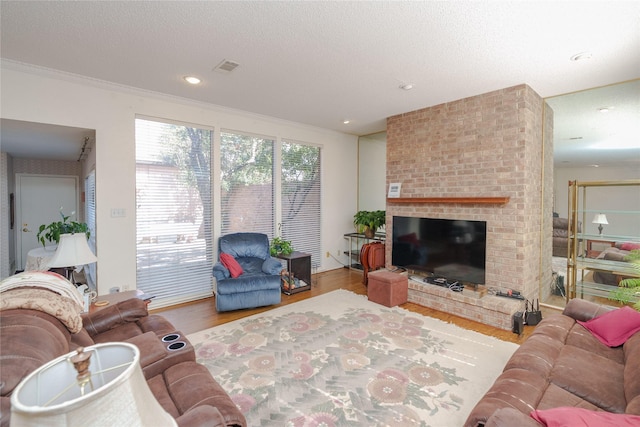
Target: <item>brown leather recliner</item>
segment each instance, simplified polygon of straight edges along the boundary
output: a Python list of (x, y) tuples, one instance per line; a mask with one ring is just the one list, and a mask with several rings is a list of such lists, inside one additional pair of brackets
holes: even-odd
[[(164, 409), (175, 418), (179, 426), (246, 426), (245, 418), (227, 394), (213, 378), (206, 367), (196, 362), (193, 346), (169, 321), (158, 315), (149, 315), (144, 301), (134, 298), (117, 304), (92, 314), (82, 314), (84, 328), (79, 332), (72, 335), (63, 323), (55, 317), (43, 312), (29, 309), (10, 309), (0, 311), (0, 355), (2, 362), (0, 373), (0, 427), (8, 427), (10, 419), (10, 397), (13, 390), (25, 376), (46, 362), (72, 351), (78, 347), (113, 341), (126, 341), (137, 345), (141, 354), (141, 365), (151, 391)], [(185, 343), (182, 348), (172, 351), (167, 348), (179, 342)]]

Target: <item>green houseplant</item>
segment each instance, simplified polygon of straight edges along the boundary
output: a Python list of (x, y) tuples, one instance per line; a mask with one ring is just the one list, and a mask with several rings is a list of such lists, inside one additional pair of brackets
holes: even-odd
[[(608, 299), (616, 301), (625, 304), (633, 303), (633, 307), (640, 312), (640, 278), (627, 278), (622, 280), (621, 280), (617, 288), (609, 292)], [(640, 274), (640, 250), (634, 248), (624, 259), (625, 261), (633, 264)]]
[(366, 237), (370, 238), (374, 237), (377, 230), (386, 223), (386, 211), (382, 210), (377, 210), (375, 211), (360, 211), (355, 214), (353, 222), (356, 227), (358, 227), (358, 231), (362, 230)]
[(293, 247), (291, 241), (285, 240), (279, 237), (272, 238), (270, 245), (270, 256), (274, 256), (282, 254), (283, 255), (290, 255), (293, 251)]
[(75, 211), (68, 215), (65, 216), (61, 207), (60, 213), (62, 220), (53, 222), (49, 224), (42, 224), (39, 228), (36, 238), (44, 247), (47, 241), (49, 242), (58, 244), (60, 240), (60, 236), (63, 234), (85, 233), (88, 239), (90, 236), (90, 232), (87, 224), (74, 221), (69, 221), (70, 217), (75, 214)]

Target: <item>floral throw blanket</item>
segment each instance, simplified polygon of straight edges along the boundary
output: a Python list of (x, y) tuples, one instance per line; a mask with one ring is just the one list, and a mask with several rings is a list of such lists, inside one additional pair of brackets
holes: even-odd
[(40, 311), (55, 317), (63, 323), (71, 333), (78, 333), (82, 328), (82, 320), (80, 315), (83, 309), (81, 297), (74, 286), (64, 278), (54, 273), (38, 272), (23, 272), (0, 281), (0, 310), (17, 309), (30, 309)]

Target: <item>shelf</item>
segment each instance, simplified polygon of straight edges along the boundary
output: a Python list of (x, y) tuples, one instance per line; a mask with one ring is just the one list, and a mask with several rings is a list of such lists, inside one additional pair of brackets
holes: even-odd
[(635, 277), (640, 277), (640, 267), (633, 263), (593, 258), (578, 257), (577, 260), (576, 267), (580, 269), (585, 269), (599, 271), (610, 272), (617, 275)]
[(427, 198), (411, 197), (409, 198), (387, 198), (387, 203), (392, 204), (409, 204), (413, 203), (420, 204), (497, 204), (501, 205), (509, 202), (510, 197), (429, 197)]
[[(577, 297), (582, 298), (586, 295), (608, 298), (611, 291), (617, 290), (619, 287), (585, 280), (585, 275), (588, 271), (608, 274), (614, 276), (617, 282), (625, 278), (640, 278), (640, 266), (632, 262), (616, 261), (608, 259), (592, 258), (609, 249), (608, 245), (612, 246), (617, 242), (640, 242), (640, 236), (622, 236), (607, 234), (594, 234), (577, 231), (580, 217), (583, 222), (588, 222), (592, 214), (611, 214), (638, 215), (638, 211), (613, 209), (587, 209), (587, 190), (593, 187), (640, 186), (640, 180), (630, 180), (626, 181), (601, 181), (587, 182), (569, 181), (569, 245), (566, 300)], [(585, 240), (587, 245), (586, 256), (580, 248), (580, 244)]]
[(578, 233), (576, 236), (577, 239), (590, 240), (605, 241), (628, 242), (640, 242), (640, 237), (636, 236), (626, 236), (616, 235), (602, 234), (604, 235), (596, 234)]

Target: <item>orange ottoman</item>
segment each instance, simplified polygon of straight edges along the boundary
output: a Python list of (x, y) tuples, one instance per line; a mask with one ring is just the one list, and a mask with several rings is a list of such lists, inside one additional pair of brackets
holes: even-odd
[(408, 302), (408, 281), (407, 276), (382, 270), (369, 273), (368, 284), (368, 300), (390, 307)]

